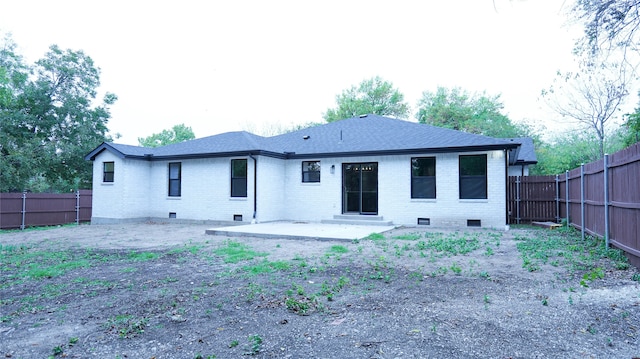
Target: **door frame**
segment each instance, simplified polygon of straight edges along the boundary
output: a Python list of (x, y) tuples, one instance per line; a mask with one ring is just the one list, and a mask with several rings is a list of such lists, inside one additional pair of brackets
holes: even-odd
[[(379, 207), (378, 200), (378, 162), (349, 162), (347, 163), (342, 163), (342, 184), (341, 188), (342, 194), (342, 214), (376, 215), (378, 214)], [(349, 196), (355, 191), (348, 191), (347, 185), (347, 170), (349, 166), (358, 166), (358, 176), (356, 184), (358, 188), (353, 188), (357, 191), (358, 211), (348, 210), (349, 206)], [(366, 181), (363, 181), (364, 173), (367, 173), (363, 169), (375, 175), (375, 185), (372, 191), (365, 191), (363, 184)], [(368, 205), (372, 210), (365, 210)]]

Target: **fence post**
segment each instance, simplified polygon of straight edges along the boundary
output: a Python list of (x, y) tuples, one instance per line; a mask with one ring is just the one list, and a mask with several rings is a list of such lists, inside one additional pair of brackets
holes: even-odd
[(609, 234), (610, 230), (609, 213), (609, 192), (608, 169), (608, 154), (605, 154), (603, 159), (604, 181), (604, 211), (605, 231), (604, 235), (605, 243), (606, 248), (609, 248)]
[(566, 192), (565, 194), (566, 200), (565, 204), (566, 208), (566, 224), (568, 228), (570, 224), (570, 217), (569, 213), (570, 209), (569, 198), (569, 172), (567, 169), (565, 172), (565, 184)]
[(557, 224), (560, 220), (560, 213), (559, 194), (559, 175), (556, 175), (555, 178), (555, 185), (556, 183), (555, 190), (556, 210), (556, 214), (555, 219), (556, 217), (556, 222)]
[(584, 167), (584, 163), (582, 163), (580, 169), (580, 187), (581, 193), (580, 197), (581, 213), (581, 235), (583, 242), (585, 238), (585, 198), (584, 200), (585, 194), (585, 186)]
[(517, 176), (516, 179), (516, 223), (520, 225), (520, 205), (521, 201), (520, 190), (520, 176)]
[(78, 189), (76, 192), (76, 208), (75, 206), (76, 214), (76, 224), (79, 225), (80, 223), (80, 192)]
[(20, 229), (23, 230), (26, 228), (25, 223), (26, 205), (26, 191), (23, 191), (22, 196), (22, 201), (21, 220), (21, 224)]

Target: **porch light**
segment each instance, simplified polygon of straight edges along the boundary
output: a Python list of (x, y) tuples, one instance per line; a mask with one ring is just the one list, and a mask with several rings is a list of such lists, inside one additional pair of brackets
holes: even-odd
[(336, 173), (335, 172), (335, 165), (331, 165), (330, 172), (332, 174)]

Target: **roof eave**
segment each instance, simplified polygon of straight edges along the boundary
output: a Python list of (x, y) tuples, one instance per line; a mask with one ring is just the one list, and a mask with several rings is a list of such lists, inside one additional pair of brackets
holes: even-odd
[(499, 145), (466, 146), (454, 147), (424, 148), (408, 149), (386, 150), (352, 151), (346, 152), (305, 153), (286, 153), (286, 159), (326, 158), (339, 157), (368, 156), (395, 155), (431, 153), (471, 152), (498, 150), (507, 150), (519, 146), (518, 144), (513, 145), (509, 144), (504, 145)]
[(84, 160), (89, 161), (94, 161), (97, 156), (102, 152), (105, 150), (108, 150), (115, 154), (118, 157), (122, 159), (128, 156), (119, 151), (109, 144), (105, 142), (102, 143), (102, 144), (97, 147), (92, 151), (86, 155), (85, 154)]

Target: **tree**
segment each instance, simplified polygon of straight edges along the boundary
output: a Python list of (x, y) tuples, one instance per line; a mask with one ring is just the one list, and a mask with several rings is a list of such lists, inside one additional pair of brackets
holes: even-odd
[(571, 14), (577, 22), (585, 24), (584, 37), (576, 44), (576, 53), (585, 53), (589, 56), (598, 56), (618, 49), (622, 50), (625, 60), (629, 51), (638, 53), (639, 45), (638, 31), (640, 24), (640, 3), (636, 0), (577, 0), (572, 9)]
[(578, 123), (595, 134), (598, 140), (600, 157), (604, 156), (607, 124), (616, 114), (628, 94), (627, 89), (629, 78), (624, 68), (617, 65), (608, 65), (602, 63), (598, 66), (583, 66), (580, 72), (563, 74), (559, 72), (555, 84), (547, 91), (543, 91), (543, 96), (547, 97), (549, 106), (560, 115)]
[(170, 144), (182, 142), (194, 139), (195, 135), (192, 129), (184, 124), (179, 124), (174, 126), (169, 130), (164, 130), (159, 133), (156, 133), (144, 138), (138, 138), (139, 145), (145, 147), (155, 147), (164, 146)]
[(322, 116), (328, 122), (332, 122), (365, 114), (376, 114), (386, 116), (390, 116), (403, 119), (408, 117), (409, 113), (409, 107), (407, 103), (403, 102), (405, 96), (396, 89), (394, 89), (392, 83), (384, 80), (377, 76), (363, 81), (357, 86), (353, 86), (336, 96), (337, 107), (328, 109)]
[[(631, 145), (635, 143), (640, 142), (640, 104), (634, 111), (633, 113), (629, 113), (624, 115), (626, 120), (619, 132), (621, 132), (622, 141), (625, 147)], [(640, 92), (638, 94), (640, 97)]]
[[(578, 168), (581, 164), (595, 161), (600, 158), (600, 144), (598, 139), (588, 133), (572, 131), (553, 136), (550, 140), (538, 143), (536, 147), (536, 152), (538, 163), (530, 169), (530, 174), (535, 175), (552, 175), (564, 173), (567, 170)], [(614, 133), (610, 136), (612, 140), (608, 142), (605, 149), (607, 153), (612, 153), (620, 150), (625, 147), (622, 138), (623, 133)]]
[(24, 121), (28, 115), (18, 107), (18, 97), (22, 95), (31, 70), (24, 64), (23, 59), (16, 51), (17, 46), (9, 34), (6, 34), (0, 44), (0, 190), (5, 191), (12, 189), (23, 189), (22, 184), (26, 182), (32, 174), (32, 169), (36, 167), (39, 157), (34, 155), (39, 149), (38, 142), (30, 136), (25, 136), (16, 125)]
[[(112, 93), (106, 93), (101, 105), (93, 106), (99, 84), (99, 68), (95, 67), (92, 59), (81, 51), (63, 50), (55, 45), (51, 46), (43, 59), (38, 60), (33, 66), (25, 66), (15, 51), (15, 44), (5, 39), (0, 56), (1, 73), (5, 74), (2, 87), (3, 91), (0, 113), (0, 154), (2, 158), (0, 176), (0, 190), (5, 191), (29, 189), (33, 186), (43, 189), (59, 191), (81, 188), (90, 188), (92, 181), (92, 164), (84, 160), (84, 155), (103, 141), (109, 141), (107, 124), (110, 117), (109, 108), (118, 98)], [(7, 78), (14, 79), (8, 87)]]
[(418, 111), (415, 118), (421, 123), (494, 137), (511, 137), (532, 136), (532, 130), (526, 125), (516, 125), (505, 115), (501, 113), (503, 106), (499, 95), (490, 97), (484, 93), (480, 94), (471, 94), (459, 88), (448, 89), (440, 86), (435, 92), (424, 91), (418, 103)]

